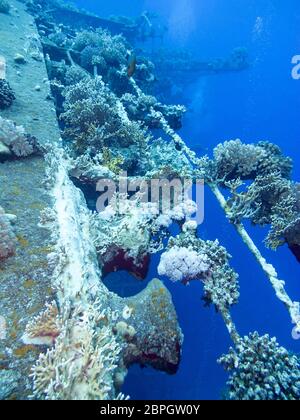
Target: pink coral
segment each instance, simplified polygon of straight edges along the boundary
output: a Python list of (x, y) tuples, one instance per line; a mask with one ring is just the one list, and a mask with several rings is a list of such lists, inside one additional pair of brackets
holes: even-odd
[(166, 276), (171, 280), (175, 282), (179, 281), (182, 282), (187, 282), (194, 279), (203, 278), (207, 274), (209, 267), (207, 260), (207, 256), (200, 254), (193, 250), (188, 248), (180, 247), (175, 246), (163, 254), (162, 254), (158, 270), (159, 275)]

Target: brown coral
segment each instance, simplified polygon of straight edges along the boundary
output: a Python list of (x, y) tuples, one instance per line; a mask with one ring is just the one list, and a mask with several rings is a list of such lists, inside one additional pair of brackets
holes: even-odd
[(23, 338), (23, 342), (26, 344), (42, 345), (46, 345), (50, 346), (54, 344), (61, 331), (59, 312), (55, 301), (54, 300), (51, 304), (47, 304), (45, 310), (31, 321), (27, 326)]

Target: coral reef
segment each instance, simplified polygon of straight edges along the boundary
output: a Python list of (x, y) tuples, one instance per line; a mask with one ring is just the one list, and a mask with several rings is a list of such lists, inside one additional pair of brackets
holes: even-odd
[(2, 110), (10, 107), (13, 103), (16, 98), (14, 93), (8, 82), (4, 79), (0, 79), (0, 110)]
[(109, 147), (112, 156), (121, 156), (124, 160), (123, 169), (130, 172), (135, 171), (142, 165), (145, 154), (147, 142), (149, 136), (139, 123), (130, 121), (124, 113), (116, 96), (104, 84), (101, 77), (79, 82), (77, 85), (67, 88), (65, 94), (66, 99), (64, 104), (65, 110), (61, 117), (66, 125), (64, 132), (64, 138), (72, 142), (71, 146), (74, 146), (79, 153), (88, 153), (92, 158), (105, 147)]
[[(267, 336), (260, 337), (256, 332), (241, 340), (229, 311), (239, 300), (238, 274), (229, 265), (231, 255), (216, 241), (205, 241), (198, 236), (196, 222), (190, 219), (197, 209), (195, 203), (188, 201), (177, 205), (175, 192), (171, 209), (165, 209), (159, 198), (154, 204), (145, 203), (142, 190), (134, 200), (117, 191), (104, 211), (95, 214), (88, 210), (83, 194), (76, 188), (70, 178), (92, 186), (102, 179), (122, 181), (123, 171), (127, 171), (131, 181), (166, 180), (186, 177), (192, 180), (204, 177), (232, 223), (268, 277), (278, 297), (286, 306), (293, 322), (299, 326), (299, 303), (290, 299), (273, 266), (268, 264), (247, 233), (242, 223), (245, 217), (257, 225), (272, 225), (266, 242), (274, 248), (286, 242), (295, 251), (300, 248), (299, 200), (299, 186), (290, 181), (292, 165), (277, 146), (267, 142), (244, 144), (239, 140), (226, 142), (215, 147), (213, 159), (198, 157), (185, 143), (176, 131), (181, 127), (185, 108), (178, 105), (165, 105), (152, 95), (156, 80), (153, 64), (146, 58), (136, 54), (123, 36), (110, 34), (106, 29), (84, 30), (78, 28), (89, 27), (86, 22), (99, 22), (98, 18), (85, 15), (85, 24), (76, 21), (77, 27), (58, 22), (55, 12), (67, 19), (80, 15), (79, 10), (67, 8), (55, 0), (31, 1), (28, 7), (34, 15), (41, 35), (50, 79), (53, 98), (63, 131), (63, 145), (67, 150), (49, 147), (50, 152), (46, 159), (48, 167), (46, 185), (52, 200), (52, 208), (42, 210), (41, 221), (52, 233), (53, 249), (48, 256), (49, 267), (53, 271), (52, 286), (56, 292), (55, 300), (29, 322), (22, 338), (25, 344), (49, 347), (46, 353), (40, 355), (32, 370), (33, 398), (56, 400), (124, 399), (123, 394), (118, 394), (131, 364), (137, 363), (175, 374), (179, 365), (183, 338), (170, 294), (160, 281), (155, 279), (137, 296), (123, 299), (107, 290), (101, 279), (110, 272), (125, 270), (140, 279), (146, 277), (152, 253), (163, 251), (158, 269), (159, 274), (177, 282), (202, 281), (205, 304), (214, 305), (221, 315), (235, 346), (220, 362), (228, 370), (235, 370), (229, 382), (229, 399), (299, 399), (299, 361)], [(29, 156), (40, 151), (37, 140), (12, 122), (0, 117), (0, 156), (16, 158)], [(187, 76), (187, 64), (206, 74), (240, 70), (248, 66), (246, 49), (238, 49), (226, 60), (216, 60), (209, 63), (196, 62), (186, 55), (163, 57), (169, 66)], [(11, 218), (0, 207), (0, 259), (8, 258), (15, 250), (15, 240), (10, 223)], [(0, 107), (9, 107), (15, 97), (5, 80), (0, 80)], [(43, 59), (38, 39), (30, 39), (26, 54), (38, 61)], [(177, 237), (170, 237), (170, 229), (175, 221), (182, 232)], [(231, 195), (227, 201), (221, 193), (224, 186)], [(23, 63), (28, 57), (17, 55), (14, 62)], [(128, 65), (133, 56), (135, 65), (128, 73)], [(41, 83), (35, 86), (36, 93), (41, 91)], [(159, 130), (161, 138), (155, 138), (155, 130)], [(9, 385), (12, 379), (5, 377), (4, 382)], [(150, 19), (145, 12), (144, 22)]]
[(144, 291), (135, 297), (123, 299), (108, 291), (101, 281), (101, 271), (98, 265), (95, 249), (91, 239), (91, 216), (86, 207), (83, 196), (74, 186), (67, 175), (71, 164), (61, 150), (54, 150), (46, 157), (49, 164), (47, 185), (55, 198), (53, 210), (45, 211), (42, 218), (45, 226), (50, 225), (57, 246), (54, 253), (49, 256), (49, 263), (55, 267), (53, 283), (58, 289), (58, 306), (53, 303), (27, 326), (24, 339), (54, 346), (41, 356), (33, 368), (34, 398), (62, 400), (110, 399), (125, 398), (117, 392), (123, 383), (129, 366), (133, 363), (149, 364), (154, 367), (172, 373), (177, 370), (180, 359), (182, 336), (170, 295), (159, 280), (152, 281)]
[(130, 119), (137, 121), (143, 121), (148, 127), (153, 129), (160, 128), (160, 121), (154, 118), (153, 114), (151, 110), (159, 111), (163, 114), (167, 121), (170, 126), (174, 129), (180, 129), (182, 126), (182, 119), (183, 115), (186, 111), (186, 108), (184, 106), (176, 105), (164, 105), (158, 101), (155, 97), (143, 94), (138, 96), (129, 93), (125, 93), (121, 98), (121, 100), (127, 112)]
[(10, 222), (14, 220), (14, 216), (12, 215), (5, 214), (4, 210), (0, 206), (0, 261), (14, 255), (16, 248), (16, 238)]
[(129, 200), (127, 196), (116, 194), (103, 212), (91, 214), (91, 231), (95, 246), (97, 250), (99, 261), (105, 273), (126, 268), (138, 277), (144, 278), (147, 273), (147, 269), (149, 262), (148, 255), (157, 252), (163, 248), (162, 240), (164, 237), (164, 230), (168, 228), (174, 221), (182, 222), (193, 214), (196, 209), (194, 203), (188, 201), (178, 205), (173, 208), (160, 213), (158, 203), (153, 203), (143, 202), (143, 196), (138, 196), (134, 199)]
[(106, 31), (100, 28), (95, 31), (96, 32), (86, 31), (78, 33), (72, 45), (72, 49), (81, 53), (81, 63), (83, 67), (89, 69), (97, 66), (99, 73), (103, 76), (109, 71), (110, 67), (120, 67), (122, 64), (126, 66), (126, 59), (127, 51), (125, 43), (126, 43), (125, 39), (121, 36), (112, 36)]
[(94, 213), (91, 217), (91, 229), (95, 244), (100, 260), (102, 260), (104, 265), (111, 261), (114, 256), (118, 254), (121, 249), (126, 254), (125, 258), (132, 258), (138, 265), (149, 252), (151, 239), (151, 233), (154, 229), (153, 223), (157, 218), (159, 214), (157, 206), (147, 203), (142, 203), (140, 199), (133, 201), (128, 200), (127, 197), (116, 195), (109, 206), (102, 213)]
[[(286, 242), (298, 259), (299, 257), (299, 221), (300, 213), (298, 185), (289, 180), (292, 167), (290, 158), (282, 156), (280, 149), (275, 145), (265, 142), (261, 142), (256, 145), (246, 145), (237, 140), (218, 145), (214, 152), (215, 161), (210, 165), (211, 182), (215, 182), (230, 189), (231, 194), (227, 202), (226, 213), (230, 221), (235, 224), (240, 224), (243, 219), (249, 219), (253, 224), (262, 226), (271, 225), (270, 231), (266, 239), (267, 246), (275, 250)], [(245, 186), (241, 180), (251, 180), (250, 185)]]
[(271, 248), (275, 250), (282, 244), (287, 243), (298, 259), (299, 259), (299, 253), (297, 253), (300, 243), (300, 212), (299, 189), (299, 185), (290, 182), (284, 192), (273, 205), (271, 215), (271, 229), (266, 239), (266, 244)]
[(268, 335), (261, 336), (256, 332), (241, 339), (235, 349), (231, 348), (228, 354), (221, 357), (218, 362), (228, 371), (233, 371), (228, 383), (228, 397), (232, 400), (299, 400), (300, 394), (300, 361), (296, 355), (289, 354), (287, 350), (279, 346), (275, 338), (271, 339)]

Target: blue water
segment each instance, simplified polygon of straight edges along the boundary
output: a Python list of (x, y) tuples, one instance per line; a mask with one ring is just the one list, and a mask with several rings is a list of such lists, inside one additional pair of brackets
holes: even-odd
[[(294, 180), (300, 180), (299, 134), (300, 82), (292, 79), (291, 75), (293, 55), (300, 54), (300, 4), (298, 0), (126, 0), (77, 0), (77, 4), (102, 16), (117, 14), (136, 16), (146, 10), (159, 12), (170, 27), (165, 42), (165, 46), (186, 48), (199, 58), (226, 57), (235, 47), (244, 46), (250, 51), (251, 68), (243, 72), (206, 77), (186, 86), (185, 99), (189, 109), (181, 134), (190, 146), (199, 145), (211, 151), (216, 144), (225, 140), (240, 138), (246, 142), (268, 140), (279, 145), (285, 153), (294, 159)], [(227, 350), (231, 343), (220, 316), (212, 309), (203, 308), (201, 284), (194, 283), (189, 288), (165, 282), (171, 292), (185, 337), (182, 361), (177, 375), (169, 376), (149, 369), (131, 368), (123, 391), (135, 399), (220, 399), (226, 380), (226, 375), (221, 367), (217, 365), (216, 359)], [(240, 276), (241, 295), (239, 304), (232, 309), (233, 318), (241, 335), (256, 330), (262, 334), (267, 333), (277, 337), (280, 344), (293, 351), (300, 352), (300, 341), (294, 341), (291, 336), (292, 325), (286, 310), (276, 298), (268, 281), (232, 227), (226, 221), (224, 215), (210, 192), (206, 190), (205, 209), (205, 222), (199, 229), (204, 239), (219, 239), (233, 256), (232, 264)], [(300, 266), (287, 248), (281, 248), (275, 253), (265, 248), (262, 242), (265, 236), (266, 230), (249, 226), (248, 230), (266, 258), (275, 265), (281, 278), (286, 280), (288, 293), (295, 300), (300, 300)], [(116, 284), (118, 278), (128, 284), (136, 292), (146, 285), (137, 283), (129, 276), (118, 274), (111, 281)], [(159, 256), (155, 256), (152, 261), (149, 280), (157, 275), (156, 269)]]

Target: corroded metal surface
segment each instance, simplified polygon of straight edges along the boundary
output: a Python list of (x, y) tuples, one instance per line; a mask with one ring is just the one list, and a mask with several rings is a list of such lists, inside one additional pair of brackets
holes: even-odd
[[(51, 273), (48, 267), (47, 255), (51, 250), (50, 234), (46, 229), (39, 227), (40, 212), (51, 204), (51, 200), (43, 185), (45, 174), (45, 163), (42, 157), (34, 157), (15, 161), (9, 161), (0, 164), (0, 204), (6, 212), (17, 216), (14, 228), (17, 240), (16, 255), (0, 263), (0, 316), (7, 330), (1, 335), (0, 344), (0, 379), (2, 391), (0, 398), (26, 398), (31, 392), (30, 369), (40, 353), (40, 349), (24, 345), (21, 340), (27, 322), (43, 308), (47, 300), (52, 296), (51, 281)], [(53, 103), (46, 99), (49, 91), (45, 64), (42, 56), (38, 60), (30, 55), (28, 48), (30, 42), (38, 37), (33, 18), (25, 12), (23, 4), (12, 0), (14, 7), (10, 15), (0, 14), (0, 54), (6, 68), (6, 78), (15, 92), (16, 100), (12, 107), (0, 113), (3, 118), (7, 118), (25, 127), (27, 132), (37, 137), (41, 143), (53, 142), (60, 137)], [(17, 54), (24, 55), (26, 64), (16, 64), (15, 59)]]

